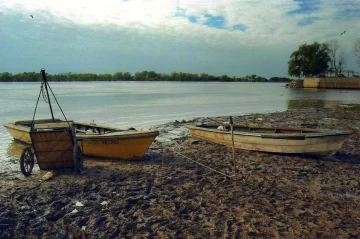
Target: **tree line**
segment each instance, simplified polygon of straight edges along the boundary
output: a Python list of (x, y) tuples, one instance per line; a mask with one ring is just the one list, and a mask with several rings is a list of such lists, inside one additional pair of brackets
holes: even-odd
[[(341, 47), (338, 40), (330, 40), (330, 41), (322, 43), (315, 42), (311, 44), (304, 44), (300, 45), (298, 49), (292, 53), (288, 62), (288, 75), (296, 77), (306, 77), (320, 75), (342, 76), (345, 69), (346, 63), (345, 51), (343, 47)], [(353, 49), (354, 55), (357, 59), (357, 60), (360, 65), (360, 37), (354, 41)]]
[[(50, 74), (46, 73), (48, 81), (58, 81), (62, 82), (71, 81), (173, 81), (196, 82), (289, 82), (290, 78), (278, 77), (273, 77), (269, 79), (254, 74), (252, 75), (248, 75), (244, 77), (230, 77), (226, 75), (218, 76), (211, 75), (203, 73), (201, 74), (174, 72), (170, 74), (157, 73), (153, 71), (144, 71), (133, 74), (127, 72), (117, 72), (113, 74), (76, 73), (72, 73)], [(36, 82), (41, 80), (39, 72), (28, 72), (13, 74), (6, 72), (0, 73), (0, 82)]]

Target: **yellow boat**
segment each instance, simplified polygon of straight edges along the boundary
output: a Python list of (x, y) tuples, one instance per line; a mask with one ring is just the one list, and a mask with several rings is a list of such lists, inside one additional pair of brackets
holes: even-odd
[[(90, 123), (75, 122), (71, 121), (72, 126), (75, 128), (76, 134), (76, 139), (84, 155), (96, 157), (100, 157), (127, 160), (137, 160), (141, 159), (159, 133), (157, 130), (143, 130), (139, 131), (134, 129), (130, 129), (126, 130), (117, 128)], [(31, 143), (30, 130), (33, 120), (27, 120), (23, 121), (17, 121), (3, 125), (14, 139), (27, 143)], [(57, 119), (42, 119), (40, 120), (35, 120), (34, 123), (35, 127), (46, 128), (47, 123), (53, 127), (56, 122), (59, 126), (67, 124), (67, 122)]]

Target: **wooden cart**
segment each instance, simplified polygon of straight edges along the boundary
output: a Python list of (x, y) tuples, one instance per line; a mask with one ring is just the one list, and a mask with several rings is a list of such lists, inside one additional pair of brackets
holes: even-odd
[[(29, 133), (31, 140), (31, 146), (25, 147), (22, 152), (20, 160), (20, 168), (22, 173), (26, 176), (30, 176), (34, 165), (36, 157), (40, 170), (71, 168), (75, 168), (77, 172), (81, 172), (82, 168), (82, 158), (81, 151), (75, 139), (75, 132), (72, 128), (72, 122), (66, 121), (59, 122), (54, 119), (53, 113), (48, 90), (49, 87), (52, 94), (62, 113), (63, 112), (54, 95), (46, 79), (45, 69), (41, 69), (42, 83), (37, 103), (35, 109), (31, 128)], [(37, 106), (39, 101), (40, 95), (43, 95), (44, 99), (49, 105), (53, 121), (53, 122), (35, 124), (35, 117)]]
[(22, 173), (26, 176), (30, 176), (35, 162), (35, 155), (40, 170), (75, 168), (77, 172), (81, 172), (82, 168), (82, 158), (81, 151), (76, 141), (71, 128), (66, 122), (61, 123), (51, 123), (34, 125), (33, 129), (30, 132), (31, 142), (31, 146), (28, 146), (23, 149), (20, 160), (20, 166)]

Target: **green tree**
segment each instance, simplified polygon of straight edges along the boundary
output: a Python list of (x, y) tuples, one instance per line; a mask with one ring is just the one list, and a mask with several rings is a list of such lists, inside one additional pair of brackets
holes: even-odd
[(103, 81), (112, 81), (113, 79), (112, 75), (107, 73), (105, 74), (99, 74), (98, 76), (98, 80)]
[(301, 75), (306, 76), (314, 75), (325, 72), (328, 68), (328, 63), (330, 59), (328, 52), (329, 51), (327, 43), (321, 43), (315, 42), (309, 45), (305, 44), (301, 45), (298, 50), (297, 50), (292, 53), (288, 62), (288, 74), (291, 76), (300, 77)]
[(114, 80), (118, 81), (123, 80), (123, 73), (121, 72), (116, 72), (113, 77)]
[(0, 73), (0, 81), (3, 82), (8, 82), (12, 80), (12, 74), (8, 72), (2, 72), (4, 73)]
[(133, 79), (131, 75), (129, 72), (125, 72), (123, 75), (123, 80), (128, 81), (134, 80)]
[(137, 72), (133, 75), (135, 76), (133, 77), (135, 81), (141, 81), (146, 80), (147, 71), (143, 71), (141, 72)]

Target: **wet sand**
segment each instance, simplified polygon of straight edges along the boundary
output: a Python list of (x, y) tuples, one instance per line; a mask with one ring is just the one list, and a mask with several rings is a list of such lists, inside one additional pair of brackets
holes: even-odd
[[(26, 178), (19, 174), (3, 173), (0, 183), (0, 238), (260, 238), (360, 238), (360, 149), (359, 145), (360, 125), (360, 110), (344, 107), (339, 107), (331, 109), (313, 110), (309, 109), (266, 114), (257, 114), (235, 117), (235, 123), (259, 123), (273, 125), (349, 130), (353, 132), (336, 155), (325, 158), (281, 155), (239, 150), (235, 151), (238, 169), (238, 179), (235, 186), (231, 149), (224, 146), (192, 140), (185, 129), (186, 125), (193, 125), (201, 122), (228, 121), (228, 117), (199, 118), (186, 122), (175, 122), (155, 127), (160, 131), (160, 136), (140, 162), (122, 162), (103, 160), (84, 159), (85, 173), (77, 176), (71, 171), (61, 171), (48, 181), (40, 181), (46, 171), (35, 170), (31, 177)], [(221, 174), (199, 165), (188, 159), (195, 160), (220, 172)]]

